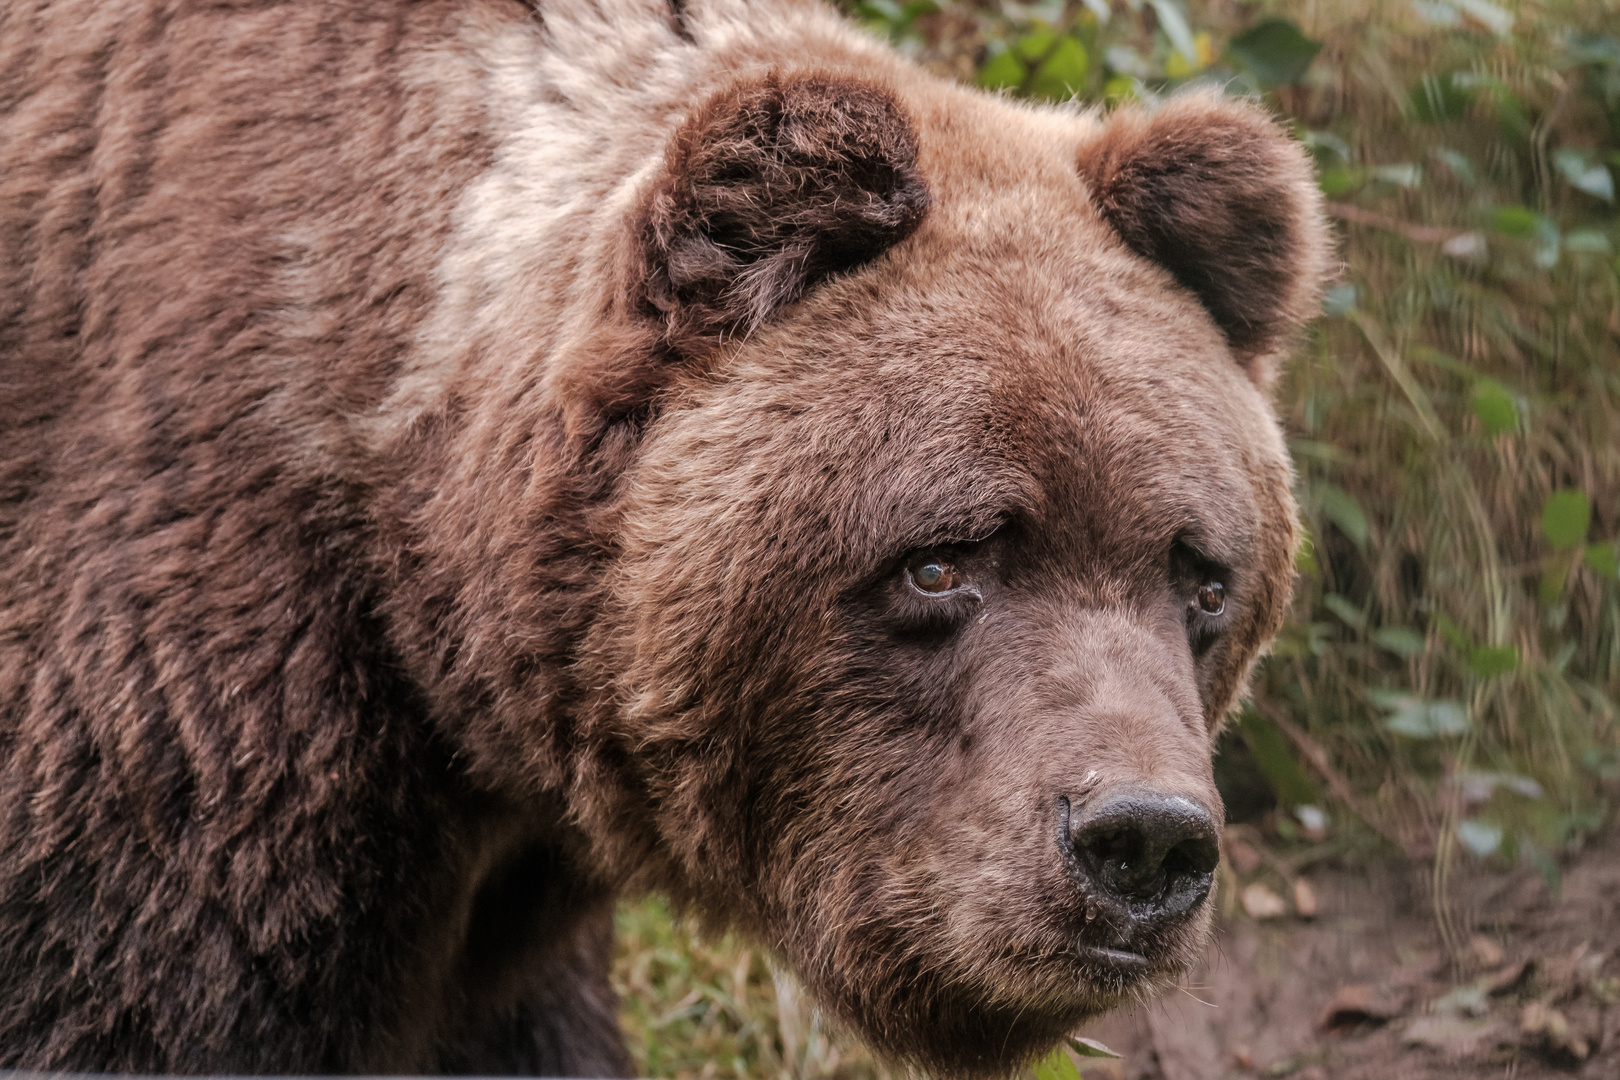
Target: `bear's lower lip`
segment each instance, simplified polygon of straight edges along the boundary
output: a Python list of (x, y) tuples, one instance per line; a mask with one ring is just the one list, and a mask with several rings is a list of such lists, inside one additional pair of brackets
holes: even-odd
[(1131, 951), (1097, 946), (1083, 946), (1080, 951), (1083, 958), (1111, 967), (1136, 971), (1146, 970), (1149, 962), (1145, 956)]

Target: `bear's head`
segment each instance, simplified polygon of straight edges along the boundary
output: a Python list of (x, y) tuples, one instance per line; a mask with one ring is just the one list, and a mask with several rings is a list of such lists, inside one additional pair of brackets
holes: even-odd
[(618, 483), (617, 540), (605, 608), (586, 641), (583, 679), (600, 689), (580, 818), (620, 865), (774, 947), (823, 1001), (880, 1048), (952, 1075), (990, 1074), (1028, 1058), (1088, 1017), (1167, 985), (1195, 959), (1209, 931), (1223, 808), (1211, 776), (1211, 739), (1284, 615), (1296, 539), (1289, 459), (1267, 396), (1273, 362), (1317, 304), (1329, 247), (1305, 154), (1255, 106), (1203, 94), (1099, 117), (1031, 108), (937, 85), (924, 94), (839, 71), (769, 72), (735, 80), (686, 118), (627, 233), (623, 310), (656, 338), (657, 362), (675, 372), (645, 407), (644, 435)]

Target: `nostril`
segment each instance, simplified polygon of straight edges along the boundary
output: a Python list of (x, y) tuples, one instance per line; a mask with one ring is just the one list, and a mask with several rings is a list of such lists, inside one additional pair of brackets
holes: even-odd
[(1197, 838), (1185, 840), (1167, 851), (1163, 864), (1166, 877), (1177, 877), (1190, 874), (1211, 874), (1218, 864), (1219, 856), (1218, 844), (1212, 839)]
[(1167, 916), (1184, 914), (1207, 897), (1219, 855), (1217, 827), (1210, 813), (1192, 799), (1134, 786), (1105, 795), (1070, 822), (1070, 842), (1081, 872), (1097, 887), (1138, 909), (1140, 915)]
[(1117, 830), (1103, 830), (1086, 841), (1095, 859), (1125, 869), (1141, 865), (1144, 839), (1136, 829), (1124, 828)]

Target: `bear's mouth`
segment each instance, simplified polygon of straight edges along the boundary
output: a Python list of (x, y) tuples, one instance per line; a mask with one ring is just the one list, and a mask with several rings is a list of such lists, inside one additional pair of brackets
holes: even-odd
[(1079, 951), (1082, 959), (1104, 967), (1117, 974), (1145, 974), (1151, 966), (1148, 958), (1143, 954), (1126, 949), (1089, 945), (1082, 945)]

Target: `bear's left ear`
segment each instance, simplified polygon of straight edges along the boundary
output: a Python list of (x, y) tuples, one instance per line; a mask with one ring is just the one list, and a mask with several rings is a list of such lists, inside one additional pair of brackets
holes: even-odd
[(928, 190), (916, 166), (917, 146), (913, 125), (887, 91), (864, 81), (824, 73), (783, 77), (773, 73), (735, 83), (700, 107), (675, 134), (646, 206), (641, 231), (640, 309), (661, 323), (665, 342), (677, 352), (692, 355), (712, 348), (727, 337), (752, 330), (819, 281), (869, 261), (909, 235), (919, 224), (929, 204)]
[(1318, 310), (1332, 247), (1312, 169), (1304, 150), (1257, 106), (1209, 94), (1194, 94), (1170, 100), (1151, 114), (1125, 107), (1105, 119), (1096, 137), (1081, 149), (1078, 164), (1096, 207), (1132, 251), (1168, 269), (1178, 282), (1196, 295), (1224, 333), (1233, 353), (1259, 383), (1270, 381), (1264, 360), (1288, 344), (1289, 337)]

